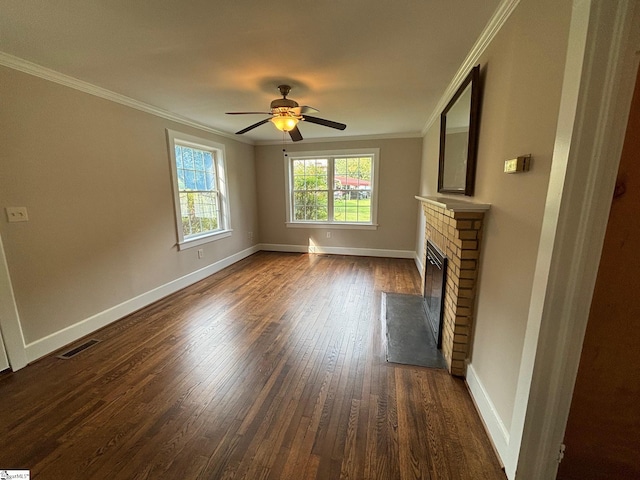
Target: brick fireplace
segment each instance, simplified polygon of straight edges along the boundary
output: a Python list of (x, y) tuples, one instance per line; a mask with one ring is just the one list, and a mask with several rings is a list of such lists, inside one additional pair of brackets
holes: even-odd
[[(442, 353), (446, 360), (449, 371), (452, 375), (464, 377), (466, 373), (466, 363), (469, 353), (474, 315), (477, 275), (478, 277), (480, 249), (484, 217), (490, 206), (486, 204), (480, 204), (442, 197), (418, 197), (421, 203), (426, 220), (424, 245), (429, 240), (437, 246), (448, 258), (447, 266), (442, 329)], [(426, 247), (422, 254), (422, 265), (426, 265)]]

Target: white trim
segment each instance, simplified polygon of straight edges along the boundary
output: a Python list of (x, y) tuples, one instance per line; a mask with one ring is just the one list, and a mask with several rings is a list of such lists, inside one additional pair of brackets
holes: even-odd
[(416, 239), (415, 241), (416, 249), (415, 253), (416, 257), (416, 264), (418, 267), (422, 282), (424, 282), (424, 269), (425, 267), (422, 261), (422, 259), (424, 256), (426, 261), (425, 240), (426, 218), (422, 204), (417, 213), (417, 218), (416, 223), (418, 227), (416, 231)]
[(490, 210), (491, 204), (476, 203), (455, 198), (443, 197), (444, 196), (433, 197), (415, 196), (416, 200), (426, 203), (449, 210), (455, 212), (484, 212)]
[(258, 246), (253, 246), (189, 274), (176, 279), (94, 315), (77, 323), (36, 341), (26, 345), (26, 354), (29, 361), (33, 361), (67, 345), (101, 328), (188, 286), (197, 282), (259, 251)]
[[(285, 180), (285, 186), (286, 226), (290, 228), (299, 225), (303, 228), (349, 228), (377, 229), (378, 198), (379, 182), (380, 148), (374, 147), (353, 149), (337, 149), (318, 151), (298, 151), (283, 155)], [(291, 177), (292, 161), (298, 159), (314, 159), (328, 157), (328, 190), (329, 194), (328, 207), (330, 212), (333, 207), (333, 191), (334, 161), (336, 157), (345, 156), (356, 156), (354, 155), (371, 156), (372, 160), (371, 170), (372, 174), (370, 213), (372, 222), (352, 224), (331, 221), (323, 222), (296, 222), (292, 220), (293, 214), (291, 200), (292, 195), (293, 181)]]
[(563, 440), (607, 222), (638, 65), (637, 51), (640, 47), (640, 5), (634, 1), (574, 0), (574, 7), (552, 167), (523, 351), (510, 434), (512, 439), (505, 465), (508, 478), (556, 479), (557, 453)]
[(266, 244), (262, 243), (264, 244), (259, 244), (259, 249), (262, 251), (285, 252), (286, 253), (309, 253), (309, 247), (305, 245), (298, 245), (276, 244)]
[(456, 92), (459, 86), (476, 64), (481, 56), (520, 2), (520, 0), (503, 0), (496, 10), (476, 42), (470, 51), (442, 96), (422, 130), (421, 135), (424, 137), (434, 122), (439, 118), (442, 111)]
[(10, 275), (1, 237), (0, 235), (0, 327), (4, 341), (9, 362), (13, 372), (26, 366), (28, 362), (25, 347), (25, 343), (11, 281)]
[(256, 144), (248, 138), (235, 135), (221, 131), (201, 123), (160, 108), (72, 77), (0, 51), (0, 64), (12, 69), (69, 87), (79, 91), (105, 99), (140, 111), (194, 128), (248, 144)]
[(412, 259), (416, 256), (414, 251), (404, 250), (376, 249), (344, 247), (331, 247), (312, 244), (308, 245), (263, 244), (259, 244), (260, 250), (269, 251), (299, 253), (324, 254), (363, 256), (390, 258), (401, 258)]
[(331, 230), (334, 229), (346, 229), (377, 230), (378, 224), (361, 223), (363, 224), (340, 222), (285, 222), (286, 228), (300, 228), (323, 229)]
[(338, 156), (345, 155), (343, 156), (364, 155), (379, 155), (381, 149), (377, 147), (364, 147), (362, 148), (334, 149), (326, 150), (311, 150), (309, 151), (305, 150), (286, 152), (289, 156), (297, 158), (304, 158), (313, 159), (325, 156)]
[(227, 230), (222, 230), (209, 233), (197, 237), (191, 238), (177, 244), (179, 250), (183, 250), (196, 247), (205, 244), (215, 241), (230, 237), (233, 231), (231, 228)]
[(420, 256), (417, 252), (413, 252), (414, 256), (413, 258), (417, 269), (420, 275), (422, 276), (424, 266), (421, 260)]
[(477, 409), (480, 414), (494, 446), (502, 462), (507, 457), (510, 437), (509, 433), (484, 386), (478, 377), (472, 364), (467, 365), (466, 383), (475, 403)]
[[(172, 179), (172, 189), (174, 200), (174, 217), (176, 225), (177, 244), (179, 250), (183, 250), (232, 236), (230, 220), (229, 194), (227, 190), (225, 145), (214, 141), (172, 130), (166, 128), (167, 141)], [(216, 184), (216, 191), (219, 201), (219, 215), (218, 222), (220, 229), (184, 239), (182, 216), (175, 149), (176, 144), (212, 153)]]

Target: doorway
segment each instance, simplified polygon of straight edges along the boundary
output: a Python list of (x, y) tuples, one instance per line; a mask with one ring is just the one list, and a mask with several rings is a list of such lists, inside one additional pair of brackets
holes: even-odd
[(640, 156), (640, 71), (637, 78), (616, 185), (585, 336), (581, 358), (564, 439), (566, 450), (558, 471), (558, 480), (582, 480), (615, 478), (619, 480), (640, 478), (640, 402), (640, 313), (640, 278), (637, 273), (640, 269), (640, 224), (637, 220), (640, 216), (640, 166), (637, 160)]

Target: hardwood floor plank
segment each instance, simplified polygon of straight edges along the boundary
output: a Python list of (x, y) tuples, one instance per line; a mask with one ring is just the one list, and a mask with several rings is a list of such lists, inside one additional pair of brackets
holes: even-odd
[(48, 356), (18, 372), (0, 375), (0, 467), (31, 469), (32, 478), (47, 479), (251, 479), (331, 480), (336, 479), (505, 479), (463, 382), (442, 371), (386, 363), (381, 308), (382, 292), (420, 294), (420, 278), (411, 260), (260, 252), (179, 292), (169, 296), (91, 335), (102, 341), (68, 361)]

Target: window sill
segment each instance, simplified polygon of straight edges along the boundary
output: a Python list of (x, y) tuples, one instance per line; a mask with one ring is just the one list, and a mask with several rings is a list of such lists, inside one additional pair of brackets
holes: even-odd
[(233, 230), (229, 229), (214, 232), (188, 239), (178, 243), (178, 250), (184, 250), (229, 237), (232, 235)]
[(340, 222), (286, 222), (286, 228), (313, 228), (336, 229), (343, 229), (366, 230), (377, 230), (378, 224), (349, 223)]

